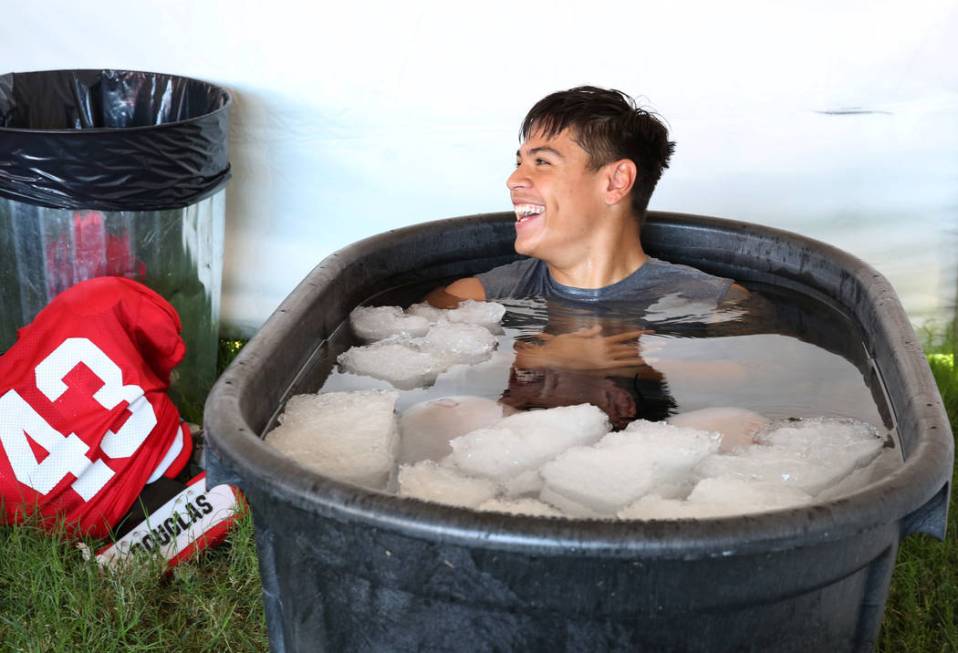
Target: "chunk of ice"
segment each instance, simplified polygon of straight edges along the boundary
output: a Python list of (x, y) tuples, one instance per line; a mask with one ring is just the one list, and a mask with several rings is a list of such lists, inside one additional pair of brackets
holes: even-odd
[(746, 512), (775, 509), (804, 504), (811, 501), (811, 495), (799, 489), (775, 483), (750, 482), (732, 477), (705, 478), (698, 483), (687, 498), (688, 503), (715, 504), (728, 504), (735, 512)]
[(860, 421), (830, 418), (815, 418), (802, 420), (773, 428), (757, 437), (760, 444), (741, 450), (738, 455), (716, 455), (703, 460), (696, 471), (703, 477), (729, 476), (747, 481), (776, 482), (800, 489), (814, 495), (837, 483), (878, 456), (884, 444), (873, 426)]
[(826, 500), (849, 495), (892, 473), (902, 465), (902, 457), (899, 448), (884, 447), (874, 460), (859, 468), (837, 483), (821, 491), (817, 496), (817, 500)]
[(755, 446), (745, 456), (721, 455), (711, 456), (702, 461), (696, 471), (703, 477), (714, 477), (725, 476), (751, 482), (778, 483), (797, 488), (814, 495), (823, 489), (837, 482), (853, 470), (853, 466), (822, 466), (783, 451), (763, 446)]
[(397, 342), (383, 341), (369, 346), (353, 347), (340, 355), (337, 360), (348, 372), (369, 376), (389, 382), (397, 388), (405, 390), (431, 385), (447, 366), (435, 353), (418, 351), (406, 345)]
[(418, 338), (397, 336), (365, 346), (353, 347), (339, 356), (337, 360), (346, 371), (387, 381), (397, 388), (408, 390), (433, 384), (440, 373), (457, 364), (475, 364), (489, 359), (497, 343), (496, 338), (480, 326), (468, 324), (451, 324), (443, 322), (429, 328), (425, 336)]
[(401, 465), (398, 472), (399, 496), (410, 497), (442, 504), (474, 508), (495, 496), (497, 488), (493, 482), (487, 479), (473, 478), (463, 475), (453, 468), (430, 461), (424, 461), (411, 465)]
[(420, 351), (432, 353), (441, 359), (447, 367), (456, 364), (476, 364), (489, 358), (497, 343), (496, 338), (486, 329), (480, 326), (472, 324), (460, 324), (440, 323), (431, 327), (425, 336), (412, 342)]
[(501, 304), (494, 302), (467, 300), (460, 303), (458, 308), (448, 311), (446, 317), (450, 322), (459, 323), (465, 323), (479, 325), (487, 328), (499, 324), (506, 312), (506, 308)]
[(787, 423), (771, 430), (758, 439), (771, 446), (793, 452), (802, 458), (825, 465), (861, 467), (876, 457), (882, 448), (884, 443), (873, 426), (865, 422), (855, 420), (831, 418), (811, 418)]
[(721, 434), (716, 431), (682, 427), (662, 422), (652, 422), (644, 420), (636, 420), (629, 424), (624, 431), (610, 434), (598, 443), (597, 447), (618, 449), (628, 456), (651, 463), (655, 469), (656, 483), (679, 484), (683, 482), (692, 468), (706, 456), (717, 452), (721, 444)]
[(434, 307), (426, 302), (420, 302), (407, 307), (406, 314), (423, 317), (431, 323), (436, 323), (445, 320), (445, 315), (450, 311)]
[(410, 407), (403, 412), (400, 418), (401, 446), (399, 460), (400, 464), (413, 463), (426, 459), (439, 460), (449, 455), (452, 451), (449, 440), (474, 430), (487, 427), (499, 421), (503, 415), (503, 406), (496, 401), (480, 397), (468, 396), (453, 396), (421, 402)]
[(654, 494), (647, 494), (619, 511), (617, 515), (620, 519), (629, 520), (643, 520), (696, 519), (729, 516), (729, 507), (724, 505), (693, 503), (675, 499), (666, 499)]
[(609, 515), (601, 513), (584, 504), (574, 501), (563, 495), (553, 491), (547, 484), (542, 490), (539, 497), (540, 500), (558, 509), (564, 516), (578, 518), (608, 518)]
[(702, 409), (690, 411), (668, 418), (668, 423), (676, 426), (713, 431), (717, 431), (722, 434), (721, 452), (727, 452), (732, 451), (740, 447), (751, 445), (755, 436), (769, 425), (770, 420), (759, 414), (746, 409), (731, 407), (711, 407)]
[(416, 315), (406, 315), (400, 307), (394, 306), (378, 306), (376, 307), (358, 307), (350, 313), (350, 324), (354, 332), (358, 337), (367, 342), (379, 341), (392, 336), (405, 336), (416, 337), (425, 335), (430, 328), (430, 321), (424, 317)]
[(658, 484), (670, 485), (682, 483), (692, 470), (702, 459), (718, 450), (721, 436), (717, 433), (677, 427), (664, 423), (638, 420), (629, 425), (624, 431), (607, 435), (593, 447), (576, 447), (568, 450), (540, 469), (546, 485), (540, 498), (558, 507), (556, 495), (599, 514), (614, 514), (652, 489)]
[(534, 469), (570, 447), (594, 442), (610, 430), (610, 425), (606, 414), (594, 405), (579, 405), (518, 413), (503, 419), (490, 428), (476, 430), (451, 441), (453, 463), (467, 473), (496, 479), (502, 481), (512, 478), (527, 470)]
[(484, 502), (478, 506), (478, 510), (513, 514), (539, 516), (550, 516), (561, 517), (562, 513), (551, 506), (543, 502), (533, 498), (522, 498), (513, 500), (491, 499)]
[(507, 497), (518, 497), (525, 495), (538, 494), (542, 489), (544, 482), (541, 475), (537, 469), (528, 469), (513, 477), (501, 481), (502, 492)]
[(567, 512), (567, 507), (559, 503), (558, 497), (564, 498), (593, 512), (601, 514), (613, 514), (622, 507), (651, 490), (655, 482), (652, 465), (629, 457), (614, 448), (576, 447), (561, 454), (555, 460), (544, 465), (541, 471), (545, 484), (541, 498)]
[(784, 451), (765, 446), (757, 445), (748, 449), (741, 455), (729, 455), (721, 454), (707, 457), (697, 467), (696, 472), (702, 477), (729, 477), (751, 482), (777, 483), (787, 485), (814, 494), (831, 484), (838, 481), (844, 474), (851, 471), (850, 467), (838, 470), (820, 466)]
[(686, 500), (666, 499), (654, 494), (645, 495), (619, 512), (618, 516), (623, 519), (691, 519), (733, 516), (748, 513), (754, 513), (802, 505), (811, 501), (811, 496), (803, 491), (774, 483), (753, 483), (734, 478), (708, 478), (699, 482)]
[(592, 404), (578, 404), (580, 405), (558, 407), (549, 409), (520, 411), (508, 416), (498, 423), (497, 427), (510, 429), (518, 433), (528, 430), (544, 429), (571, 439), (575, 446), (597, 441), (611, 429), (607, 415), (602, 410)]
[(383, 489), (393, 468), (398, 437), (394, 409), (398, 394), (394, 391), (359, 391), (294, 396), (288, 400), (279, 426), (266, 435), (265, 442), (307, 468), (327, 477), (375, 489)]
[(411, 305), (405, 312), (409, 315), (420, 316), (433, 323), (439, 323), (444, 322), (473, 324), (484, 327), (492, 331), (498, 331), (498, 326), (506, 312), (506, 307), (499, 303), (470, 300), (465, 300), (455, 309), (438, 309), (425, 302)]

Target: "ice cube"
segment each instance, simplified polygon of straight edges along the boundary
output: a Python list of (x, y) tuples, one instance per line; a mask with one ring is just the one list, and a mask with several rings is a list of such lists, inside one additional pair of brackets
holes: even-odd
[(609, 518), (608, 514), (600, 513), (589, 506), (572, 500), (565, 496), (554, 491), (547, 485), (545, 485), (539, 495), (540, 500), (557, 509), (565, 516), (576, 518)]
[(812, 495), (816, 495), (823, 490), (837, 483), (852, 472), (856, 468), (847, 461), (837, 460), (830, 464), (805, 459), (792, 452), (772, 447), (756, 445), (748, 449), (746, 454), (738, 455), (721, 455), (711, 456), (702, 461), (696, 471), (703, 477), (729, 476), (743, 480), (785, 484), (802, 490)]
[(793, 422), (788, 422), (769, 431), (760, 437), (761, 441), (773, 447), (784, 449), (795, 453), (804, 459), (830, 466), (851, 466), (855, 468), (861, 467), (875, 458), (883, 447), (884, 442), (873, 425), (857, 420), (833, 418), (809, 418)]
[(619, 512), (618, 516), (623, 519), (691, 519), (732, 516), (749, 513), (754, 513), (802, 505), (811, 501), (811, 496), (803, 491), (776, 483), (751, 482), (731, 477), (705, 479), (699, 482), (685, 500), (667, 499), (653, 493), (642, 497)]
[(372, 391), (344, 392), (294, 396), (289, 399), (279, 426), (266, 435), (265, 441), (306, 468), (333, 479), (380, 490), (385, 486), (393, 468), (398, 437), (394, 409), (398, 395), (397, 391)]
[(403, 464), (416, 462), (427, 459), (439, 460), (449, 455), (452, 451), (449, 440), (474, 430), (487, 427), (502, 419), (503, 407), (496, 401), (486, 398), (470, 396), (453, 396), (421, 402), (405, 410), (400, 417), (401, 440), (399, 462)]
[(337, 360), (346, 371), (387, 381), (397, 388), (408, 389), (432, 385), (439, 374), (456, 364), (475, 364), (490, 358), (497, 342), (495, 337), (482, 327), (469, 324), (453, 324), (442, 322), (431, 327), (423, 337), (411, 338), (404, 336), (395, 336), (364, 347), (353, 347), (339, 356)]
[(691, 503), (686, 501), (673, 499), (665, 499), (653, 494), (649, 494), (641, 498), (619, 511), (617, 515), (620, 519), (629, 520), (661, 520), (714, 518), (732, 516), (742, 511), (735, 506), (727, 504), (709, 503)]
[[(545, 482), (540, 498), (570, 514), (578, 516), (587, 516), (591, 514), (612, 514), (652, 489), (655, 482), (652, 465), (631, 458), (615, 448), (575, 447), (561, 454), (554, 460), (543, 465), (541, 472)], [(569, 504), (584, 508), (583, 512), (570, 508)]]
[(328, 376), (321, 389), (322, 392), (336, 392), (378, 389), (391, 390), (395, 389), (391, 384), (383, 380), (355, 374), (341, 370), (334, 370)]
[(620, 519), (629, 520), (647, 520), (694, 519), (727, 516), (728, 507), (705, 504), (691, 504), (683, 500), (663, 498), (655, 494), (647, 494), (619, 511), (617, 515)]
[(860, 421), (831, 418), (814, 418), (790, 422), (770, 429), (757, 437), (760, 444), (740, 450), (739, 455), (717, 455), (702, 461), (697, 470), (702, 477), (731, 476), (742, 480), (782, 483), (814, 495), (837, 483), (878, 456), (883, 446), (883, 441), (873, 426)]
[(624, 431), (610, 434), (601, 440), (596, 446), (602, 448), (615, 448), (622, 451), (625, 455), (651, 463), (654, 467), (656, 483), (665, 484), (682, 484), (688, 477), (690, 472), (704, 457), (717, 452), (720, 447), (722, 435), (717, 432), (677, 426), (662, 422), (654, 422), (643, 420), (636, 420), (628, 425)]
[(849, 495), (867, 486), (876, 480), (886, 477), (902, 465), (902, 457), (899, 449), (890, 447), (883, 447), (880, 453), (874, 460), (859, 468), (833, 485), (823, 490), (817, 495), (817, 499), (822, 501)]
[(682, 500), (686, 499), (699, 480), (693, 473), (689, 472), (687, 475), (683, 474), (676, 477), (676, 479), (670, 482), (658, 480), (655, 484), (653, 491), (654, 494), (664, 499), (678, 499)]
[(379, 306), (375, 307), (358, 307), (350, 313), (350, 324), (354, 332), (358, 337), (367, 342), (372, 342), (395, 336), (403, 336), (416, 337), (425, 335), (429, 329), (430, 321), (424, 317), (413, 315), (406, 315), (400, 307), (394, 306)]
[(454, 309), (442, 309), (436, 308), (425, 302), (413, 304), (406, 310), (406, 314), (423, 317), (433, 324), (445, 322), (472, 324), (480, 326), (494, 332), (500, 332), (498, 326), (506, 311), (504, 306), (495, 302), (489, 302), (470, 300), (464, 300)]
[(425, 336), (411, 343), (421, 351), (432, 353), (443, 361), (444, 365), (448, 367), (454, 364), (475, 364), (488, 359), (496, 345), (496, 338), (486, 329), (480, 326), (472, 324), (460, 324), (440, 323), (431, 327)]
[(500, 323), (506, 311), (506, 307), (499, 303), (470, 300), (465, 300), (455, 309), (447, 311), (446, 318), (449, 322), (474, 324), (488, 328)]
[(506, 497), (518, 497), (525, 495), (539, 494), (543, 486), (544, 482), (538, 470), (536, 469), (528, 469), (513, 477), (500, 481), (502, 492)]
[(729, 477), (751, 482), (760, 482), (785, 484), (813, 494), (841, 477), (824, 468), (782, 451), (761, 445), (757, 445), (746, 449), (747, 453), (736, 455), (721, 454), (707, 457), (696, 467), (696, 473), (704, 478)]
[(518, 476), (522, 472), (536, 468), (570, 447), (593, 442), (609, 431), (610, 427), (606, 414), (597, 407), (587, 404), (575, 406), (561, 407), (544, 410), (521, 412), (503, 419), (490, 428), (480, 429), (459, 437), (451, 441), (453, 463), (468, 474), (492, 478), (502, 481)]
[(674, 486), (685, 481), (693, 469), (702, 459), (718, 450), (721, 436), (717, 433), (677, 427), (664, 423), (638, 420), (629, 425), (624, 431), (607, 435), (593, 447), (574, 447), (542, 466), (541, 473), (546, 483), (540, 498), (561, 508), (557, 503), (556, 495), (600, 514), (614, 514), (658, 485)]
[(668, 423), (676, 426), (693, 428), (711, 431), (716, 431), (722, 434), (721, 452), (726, 452), (752, 444), (754, 436), (769, 425), (770, 421), (761, 415), (752, 411), (740, 408), (730, 407), (710, 407), (702, 409), (690, 411), (668, 418)]
[(453, 468), (430, 461), (424, 461), (411, 465), (400, 465), (398, 476), (399, 496), (411, 497), (436, 503), (473, 508), (494, 497), (497, 489), (495, 484), (488, 479), (472, 478), (462, 474)]
[(715, 504), (728, 504), (733, 510), (732, 514), (768, 510), (805, 504), (811, 501), (811, 495), (799, 489), (776, 483), (751, 482), (732, 477), (705, 478), (697, 484), (687, 498), (688, 503)]
[(446, 320), (446, 314), (450, 311), (434, 307), (426, 302), (411, 304), (406, 310), (407, 315), (421, 316), (433, 324)]
[(574, 445), (581, 445), (588, 441), (597, 441), (610, 430), (611, 426), (604, 411), (591, 404), (578, 404), (580, 405), (558, 407), (549, 409), (521, 411), (504, 418), (497, 426), (520, 432), (533, 429), (544, 429), (559, 433), (566, 437), (573, 438)]
[(522, 498), (513, 500), (491, 499), (484, 502), (478, 506), (478, 510), (513, 514), (539, 516), (550, 516), (561, 517), (562, 513), (554, 508), (543, 502), (533, 498)]
[(384, 341), (369, 346), (353, 347), (339, 356), (337, 360), (348, 372), (369, 376), (389, 382), (395, 387), (406, 390), (431, 385), (446, 367), (443, 361), (434, 353), (418, 351), (407, 345), (396, 342)]

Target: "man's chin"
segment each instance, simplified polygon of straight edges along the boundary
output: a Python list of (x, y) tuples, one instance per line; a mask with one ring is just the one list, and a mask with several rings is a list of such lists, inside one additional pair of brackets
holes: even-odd
[(527, 242), (523, 241), (517, 238), (514, 244), (514, 249), (517, 254), (525, 256), (534, 256), (534, 248)]

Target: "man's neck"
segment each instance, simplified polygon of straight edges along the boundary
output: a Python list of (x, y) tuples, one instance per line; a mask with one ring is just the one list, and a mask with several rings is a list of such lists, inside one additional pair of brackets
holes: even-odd
[(648, 258), (644, 251), (634, 222), (624, 223), (621, 228), (595, 234), (576, 255), (565, 261), (546, 261), (551, 277), (558, 283), (571, 287), (593, 289), (606, 287), (623, 280), (644, 265)]

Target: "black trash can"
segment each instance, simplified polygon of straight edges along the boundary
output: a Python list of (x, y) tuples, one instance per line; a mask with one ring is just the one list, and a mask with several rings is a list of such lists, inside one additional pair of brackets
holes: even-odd
[(145, 283), (168, 299), (181, 315), (188, 354), (174, 375), (172, 393), (185, 414), (195, 418), (215, 377), (221, 285), (225, 210), (225, 185), (229, 177), (228, 126), (231, 97), (226, 90), (202, 81), (165, 74), (116, 70), (62, 70), (0, 74), (0, 353), (13, 344), (17, 329), (30, 321), (55, 295), (82, 280), (105, 275), (124, 276)]
[(216, 383), (206, 404), (207, 463), (210, 483), (233, 482), (246, 492), (254, 517), (270, 640), (273, 651), (857, 651), (870, 651), (877, 635), (900, 539), (917, 531), (944, 538), (953, 456), (952, 434), (938, 392), (906, 316), (888, 282), (865, 263), (827, 245), (778, 230), (729, 220), (652, 212), (643, 234), (647, 252), (743, 281), (770, 284), (831, 301), (860, 326), (884, 386), (904, 458), (902, 466), (874, 484), (846, 496), (788, 510), (703, 520), (612, 521), (544, 518), (478, 512), (384, 495), (327, 479), (306, 470), (261, 441), (290, 395), (319, 389), (345, 339), (341, 326), (352, 308), (381, 293), (471, 275), (513, 258), (514, 215), (510, 213), (440, 221), (397, 230), (359, 242), (327, 258), (294, 290)]

